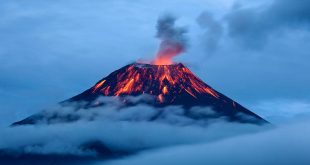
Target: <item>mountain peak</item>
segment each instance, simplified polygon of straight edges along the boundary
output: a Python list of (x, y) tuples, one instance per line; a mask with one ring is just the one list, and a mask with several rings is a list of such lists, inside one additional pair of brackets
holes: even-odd
[(72, 98), (71, 100), (76, 101), (87, 99), (86, 95), (91, 97), (106, 96), (137, 96), (143, 94), (148, 94), (154, 96), (157, 98), (155, 102), (157, 104), (174, 104), (178, 102), (178, 96), (182, 95), (186, 98), (196, 100), (204, 96), (216, 99), (220, 99), (220, 94), (207, 85), (201, 80), (197, 77), (187, 68), (183, 64), (179, 63), (174, 64), (170, 65), (158, 65), (139, 63), (133, 63), (122, 68), (112, 73), (108, 76), (104, 78), (97, 82), (94, 86), (83, 93)]

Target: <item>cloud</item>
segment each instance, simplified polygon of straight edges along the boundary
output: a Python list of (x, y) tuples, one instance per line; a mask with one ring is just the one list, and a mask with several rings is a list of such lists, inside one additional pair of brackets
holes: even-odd
[[(74, 114), (80, 116), (78, 121), (67, 123), (58, 123), (62, 121), (53, 120), (53, 124), (40, 123), (42, 124), (12, 127), (4, 127), (0, 128), (0, 151), (8, 151), (15, 154), (58, 155), (71, 155), (96, 158), (99, 154), (98, 149), (87, 146), (101, 145), (101, 149), (106, 155), (135, 153), (130, 157), (123, 158), (117, 157), (118, 160), (106, 162), (98, 162), (98, 164), (150, 164), (154, 163), (158, 164), (185, 164), (194, 163), (198, 165), (207, 162), (212, 162), (212, 164), (251, 164), (271, 164), (275, 162), (282, 164), (296, 162), (299, 164), (305, 164), (309, 162), (308, 155), (310, 145), (309, 141), (310, 135), (309, 118), (299, 118), (289, 125), (283, 125), (276, 127), (265, 126), (265, 127), (253, 125), (228, 122), (222, 118), (204, 124), (199, 120), (194, 121), (181, 115), (183, 110), (178, 107), (170, 107), (162, 116), (159, 120), (147, 121), (156, 113), (157, 109), (146, 106), (131, 107), (126, 109), (114, 109), (115, 102), (105, 98), (101, 98), (108, 102), (109, 106), (99, 109), (85, 109), (78, 111), (69, 108), (57, 109), (57, 115), (53, 111), (50, 115), (55, 115), (60, 118), (69, 114)], [(297, 104), (290, 105), (288, 101), (288, 104), (284, 104), (281, 108), (286, 108), (290, 111), (304, 111), (299, 108), (307, 109), (308, 104)], [(211, 110), (196, 107), (192, 111), (200, 115), (208, 115), (213, 114)], [(274, 104), (264, 104), (263, 109), (272, 110), (279, 103), (275, 102)], [(277, 114), (284, 111), (277, 110)]]
[(263, 45), (268, 38), (270, 36), (275, 34), (279, 31), (284, 30), (288, 28), (295, 29), (309, 29), (310, 21), (310, 2), (306, 0), (302, 0), (297, 2), (293, 0), (275, 0), (270, 5), (266, 4), (259, 7), (239, 7), (231, 11), (226, 17), (227, 22), (228, 26), (229, 35), (234, 38), (240, 39), (241, 41), (249, 46), (255, 47), (259, 47)]
[[(15, 123), (12, 125), (37, 124), (48, 124), (63, 123), (79, 121), (97, 121), (95, 120), (110, 121), (149, 121), (182, 126), (187, 126), (191, 125), (195, 126), (206, 127), (212, 123), (221, 122), (226, 122), (231, 121), (231, 116), (222, 115), (218, 112), (214, 111), (211, 107), (200, 107), (198, 106), (186, 109), (181, 106), (171, 106), (158, 108), (145, 104), (151, 101), (154, 96), (146, 95), (135, 97), (125, 97), (128, 105), (132, 104), (136, 106), (127, 106), (122, 103), (122, 98), (108, 97), (100, 97), (92, 102), (65, 102), (61, 104), (50, 107), (25, 119)], [(261, 120), (247, 114), (240, 112), (232, 117), (238, 121), (250, 123), (260, 123)]]
[[(106, 156), (112, 155), (118, 153), (134, 153), (142, 150), (151, 149), (183, 144), (188, 144), (204, 142), (210, 142), (229, 137), (256, 132), (268, 129), (268, 125), (262, 126), (251, 124), (229, 122), (224, 118), (217, 118), (205, 120), (205, 116), (212, 116), (214, 112), (209, 108), (195, 107), (187, 112), (188, 116), (184, 113), (185, 110), (180, 107), (169, 107), (165, 109), (159, 109), (144, 105), (125, 108), (119, 108), (120, 105), (114, 101), (107, 98), (101, 98), (101, 100), (105, 100), (107, 105), (99, 108), (81, 109), (76, 109), (80, 104), (69, 107), (63, 107), (57, 106), (33, 116), (36, 125), (22, 125), (11, 127), (4, 127), (0, 128), (0, 151), (24, 154), (28, 154), (49, 155), (53, 154), (62, 155), (95, 156), (100, 155), (103, 149)], [(94, 143), (101, 145), (100, 150), (86, 147)]]
[(299, 122), (294, 124), (281, 127), (267, 131), (253, 134), (226, 139), (212, 143), (187, 145), (180, 146), (161, 149), (153, 151), (147, 151), (129, 158), (125, 158), (122, 160), (111, 161), (107, 163), (94, 163), (97, 165), (103, 164), (114, 165), (120, 165), (124, 164), (129, 165), (133, 164), (137, 165), (148, 164), (158, 164), (167, 165), (174, 164), (185, 165), (189, 164), (202, 165), (208, 164), (217, 165), (245, 164), (260, 165), (271, 165), (275, 164), (290, 165), (295, 164), (304, 165), (308, 165), (310, 162), (309, 154), (310, 150), (310, 143), (309, 138), (310, 124), (309, 120), (303, 122)]
[(210, 52), (214, 51), (218, 47), (218, 43), (222, 36), (223, 30), (222, 23), (216, 20), (212, 14), (210, 12), (206, 11), (202, 13), (201, 13), (197, 19), (197, 23), (201, 26), (200, 27), (204, 29), (205, 31), (203, 42), (206, 46), (207, 47), (207, 51)]
[(214, 124), (208, 126), (210, 127), (200, 127), (192, 125), (184, 126), (155, 122), (137, 121), (113, 121), (97, 120), (95, 121), (81, 121), (64, 124), (22, 126), (6, 128), (1, 127), (0, 150), (9, 151), (14, 153), (47, 155), (51, 154), (66, 155), (89, 156), (94, 156), (98, 155), (97, 150), (85, 149), (85, 145), (94, 141), (104, 145), (109, 153), (133, 153), (142, 150), (153, 148), (165, 147), (174, 145), (216, 141), (216, 140), (228, 137), (257, 131), (264, 128), (252, 125), (221, 122)]

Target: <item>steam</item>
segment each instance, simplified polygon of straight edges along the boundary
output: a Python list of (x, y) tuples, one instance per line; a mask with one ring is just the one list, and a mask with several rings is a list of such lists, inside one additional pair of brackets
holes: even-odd
[(168, 64), (172, 64), (172, 58), (178, 55), (186, 50), (187, 42), (185, 35), (187, 33), (187, 29), (184, 27), (176, 27), (175, 24), (176, 19), (174, 16), (170, 15), (166, 15), (159, 18), (157, 24), (157, 32), (156, 37), (160, 39), (161, 43), (160, 44), (159, 50), (156, 56), (156, 59), (151, 63), (158, 64), (163, 64), (161, 65)]

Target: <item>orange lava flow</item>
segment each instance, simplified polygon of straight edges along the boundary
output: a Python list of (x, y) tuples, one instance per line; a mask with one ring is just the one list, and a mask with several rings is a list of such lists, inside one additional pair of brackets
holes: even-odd
[(219, 98), (218, 94), (211, 89), (207, 87), (205, 89), (206, 92), (213, 96), (217, 98)]
[(104, 84), (106, 80), (102, 80), (102, 81), (95, 85), (93, 89), (93, 93), (97, 92), (95, 91), (97, 90)]
[(172, 44), (172, 46), (170, 42), (162, 42), (154, 60), (153, 59), (152, 64), (159, 65), (170, 65), (174, 63), (172, 60), (174, 57), (178, 55), (184, 51), (184, 46), (181, 44)]
[(157, 65), (169, 65), (173, 64), (173, 62), (171, 58), (159, 57), (157, 57), (152, 63), (152, 64)]
[(116, 96), (131, 95), (136, 96), (142, 94), (147, 94), (152, 95), (157, 97), (157, 101), (161, 103), (168, 102), (173, 102), (178, 95), (187, 95), (193, 99), (197, 99), (201, 97), (212, 97), (218, 99), (220, 98), (219, 94), (201, 80), (194, 75), (190, 70), (181, 64), (165, 65), (136, 64), (134, 64), (125, 67), (121, 72), (114, 73), (116, 74), (112, 75), (116, 77), (111, 80), (103, 80), (95, 85), (92, 89), (93, 93), (98, 92), (101, 94), (108, 96)]
[(134, 79), (133, 78), (131, 79), (127, 82), (124, 82), (122, 83), (124, 86), (120, 88), (116, 93), (115, 91), (115, 95), (117, 96), (123, 93), (131, 93), (129, 92), (133, 90), (132, 86), (133, 88)]

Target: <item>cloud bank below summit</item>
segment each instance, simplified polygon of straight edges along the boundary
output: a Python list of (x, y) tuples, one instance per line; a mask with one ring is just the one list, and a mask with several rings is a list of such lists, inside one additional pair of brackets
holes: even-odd
[(310, 132), (310, 121), (309, 118), (301, 122), (300, 121), (293, 124), (280, 127), (268, 131), (235, 137), (211, 143), (186, 145), (179, 146), (149, 151), (127, 158), (123, 158), (123, 160), (119, 160), (102, 163), (95, 163), (95, 165), (141, 165), (145, 164), (154, 165), (158, 164), (165, 165), (177, 164), (182, 165), (186, 165), (190, 164), (201, 165), (209, 164), (218, 165), (244, 164), (261, 165), (271, 165), (275, 164), (290, 165), (294, 164), (303, 165), (308, 165), (310, 162), (309, 151), (310, 153), (310, 135), (306, 132)]
[[(1, 135), (0, 140), (0, 150), (20, 154), (27, 154), (50, 155), (54, 154), (63, 155), (90, 156), (94, 156), (101, 155), (96, 150), (86, 149), (82, 146), (91, 142), (98, 142), (104, 145), (109, 152), (114, 153), (134, 153), (142, 150), (149, 149), (159, 148), (177, 145), (217, 141), (224, 138), (260, 131), (266, 128), (253, 125), (229, 123), (224, 120), (204, 127), (194, 125), (185, 125), (187, 126), (169, 124), (161, 122), (133, 121), (103, 121), (99, 120), (93, 121), (85, 121), (81, 120), (76, 122), (63, 124), (42, 125), (7, 127), (2, 127), (0, 130)], [(186, 123), (188, 121), (182, 120)]]

